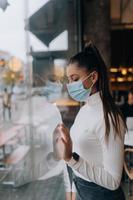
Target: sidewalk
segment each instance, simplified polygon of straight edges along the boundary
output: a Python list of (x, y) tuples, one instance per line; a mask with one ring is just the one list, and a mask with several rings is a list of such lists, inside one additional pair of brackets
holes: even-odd
[(63, 181), (62, 175), (59, 175), (61, 176), (51, 178), (51, 179), (40, 181), (36, 181), (18, 188), (0, 187), (0, 200), (65, 200), (64, 184)]

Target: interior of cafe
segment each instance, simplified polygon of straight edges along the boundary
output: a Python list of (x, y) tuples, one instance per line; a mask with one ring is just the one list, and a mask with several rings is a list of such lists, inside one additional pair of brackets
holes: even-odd
[[(84, 103), (76, 101), (68, 95), (66, 84), (68, 80), (66, 74), (69, 58), (84, 49), (85, 45), (91, 41), (96, 45), (104, 59), (108, 69), (111, 93), (114, 99), (115, 103), (121, 111), (126, 121), (127, 127), (127, 131), (124, 142), (124, 163), (121, 184), (127, 200), (133, 200), (133, 36), (133, 0), (47, 0), (13, 0), (0, 0), (0, 26), (2, 27), (0, 37), (0, 141), (0, 200), (42, 200), (46, 199), (51, 200), (76, 200), (74, 196), (68, 193), (75, 193), (71, 183), (72, 179), (72, 169), (68, 166), (64, 168), (64, 162), (61, 160), (54, 162), (51, 158), (54, 148), (54, 131), (58, 124), (63, 122), (68, 129), (71, 129), (77, 114)], [(66, 185), (71, 185), (71, 188), (65, 189)]]

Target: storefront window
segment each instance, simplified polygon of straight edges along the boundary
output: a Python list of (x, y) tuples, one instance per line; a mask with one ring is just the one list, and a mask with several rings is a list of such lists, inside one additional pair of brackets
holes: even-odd
[(66, 194), (65, 185), (65, 181), (69, 181), (69, 179), (64, 181), (64, 161), (54, 161), (51, 154), (54, 150), (53, 143), (53, 132), (57, 125), (63, 121), (67, 127), (71, 127), (75, 115), (79, 108), (79, 103), (72, 100), (68, 95), (65, 83), (65, 75), (68, 58), (78, 51), (77, 40), (76, 1), (56, 0), (52, 1), (44, 0), (33, 1), (15, 0), (6, 1), (0, 1), (0, 24), (1, 28), (0, 33), (0, 195), (2, 200), (21, 200), (46, 199), (51, 200), (56, 199), (61, 200), (65, 199)]

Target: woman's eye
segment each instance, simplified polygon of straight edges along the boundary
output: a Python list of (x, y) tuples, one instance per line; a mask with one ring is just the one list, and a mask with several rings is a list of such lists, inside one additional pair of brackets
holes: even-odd
[(75, 82), (79, 80), (79, 78), (77, 78), (73, 80)]

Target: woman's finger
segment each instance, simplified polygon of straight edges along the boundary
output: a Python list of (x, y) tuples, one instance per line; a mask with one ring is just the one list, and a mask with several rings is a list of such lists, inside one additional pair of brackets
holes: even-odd
[(69, 131), (65, 126), (61, 126), (60, 128), (62, 132), (67, 136), (65, 137), (70, 137)]
[(65, 139), (63, 138), (61, 138), (61, 140), (66, 147), (67, 143)]
[(62, 133), (62, 138), (67, 142), (65, 143), (69, 143), (71, 139), (69, 136), (64, 133)]

